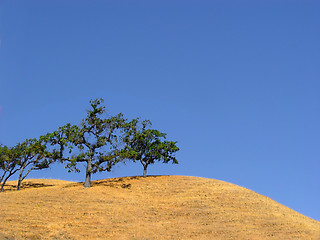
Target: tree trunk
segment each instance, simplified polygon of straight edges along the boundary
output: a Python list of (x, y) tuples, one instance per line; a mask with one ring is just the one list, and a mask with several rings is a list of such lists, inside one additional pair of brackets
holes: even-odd
[(9, 176), (4, 177), (6, 178), (2, 177), (2, 181), (3, 180), (1, 187), (0, 192), (3, 192), (4, 187), (7, 181), (12, 175), (16, 173), (18, 169), (17, 169), (13, 171), (10, 171), (8, 175)]
[(84, 186), (85, 187), (91, 187), (91, 177), (92, 165), (92, 161), (90, 158), (87, 162), (86, 175)]
[(20, 170), (19, 177), (17, 185), (17, 191), (19, 191), (21, 187), (21, 183), (23, 179), (22, 180), (22, 175), (24, 168), (23, 168)]
[(18, 184), (17, 189), (18, 190), (20, 190), (20, 187), (22, 182), (34, 168), (35, 167), (33, 167), (29, 169), (27, 173), (26, 173), (23, 177), (21, 172), (21, 176), (19, 176)]
[(10, 176), (14, 174), (9, 174), (3, 181), (2, 183), (0, 192), (3, 192), (4, 187), (7, 181), (10, 177)]
[(19, 179), (18, 182), (17, 187), (17, 191), (19, 191), (21, 187), (21, 185), (22, 179)]
[(3, 192), (3, 188), (4, 188), (5, 183), (4, 181), (1, 185), (1, 189), (0, 192)]
[(0, 180), (1, 187), (0, 192), (3, 192), (3, 188), (5, 184), (5, 182), (3, 182), (4, 178), (4, 174)]
[(0, 182), (1, 184), (4, 178), (5, 172), (4, 175), (1, 177)]
[(145, 165), (144, 168), (143, 173), (143, 177), (146, 177), (147, 175), (147, 165)]

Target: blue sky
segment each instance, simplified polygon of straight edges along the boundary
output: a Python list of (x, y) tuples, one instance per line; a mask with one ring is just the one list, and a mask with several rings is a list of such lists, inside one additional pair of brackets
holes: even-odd
[[(50, 132), (67, 123), (77, 124), (85, 115), (90, 99), (104, 97), (109, 114), (123, 113), (128, 118), (139, 117), (152, 120), (153, 127), (169, 134), (167, 139), (177, 141), (181, 150), (177, 155), (180, 165), (155, 164), (148, 169), (148, 174), (170, 174), (196, 176), (219, 179), (251, 189), (314, 219), (320, 220), (320, 164), (319, 160), (320, 154), (320, 67), (320, 1), (244, 1), (86, 1), (44, 1), (0, 0), (0, 142), (11, 146), (26, 139)], [(48, 170), (31, 173), (31, 178), (55, 178), (80, 181), (84, 181), (84, 173), (69, 175), (62, 165), (56, 164)], [(96, 174), (93, 179), (143, 174), (139, 164), (119, 164), (110, 173)]]

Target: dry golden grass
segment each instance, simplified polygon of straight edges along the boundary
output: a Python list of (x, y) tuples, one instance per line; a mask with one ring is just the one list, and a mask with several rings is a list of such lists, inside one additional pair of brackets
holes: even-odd
[(178, 176), (151, 176), (146, 178), (132, 177), (102, 180), (93, 182), (93, 187), (88, 189), (83, 188), (82, 184), (56, 180), (27, 180), (21, 191), (10, 191), (11, 187), (7, 187), (7, 191), (0, 194), (1, 212), (0, 239), (114, 239), (118, 240), (125, 239), (133, 240), (162, 239), (299, 239), (320, 239), (320, 222), (310, 219), (266, 197), (244, 188), (228, 183), (212, 179)]

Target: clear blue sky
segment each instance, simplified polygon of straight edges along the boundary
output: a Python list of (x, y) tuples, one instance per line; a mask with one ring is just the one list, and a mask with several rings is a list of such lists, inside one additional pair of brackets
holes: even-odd
[[(26, 139), (50, 132), (67, 123), (77, 124), (84, 116), (90, 99), (103, 97), (110, 114), (123, 112), (127, 118), (139, 117), (152, 120), (153, 127), (168, 133), (168, 139), (177, 141), (181, 150), (177, 155), (180, 165), (155, 164), (148, 169), (148, 174), (171, 174), (196, 176), (218, 179), (240, 185), (267, 196), (305, 215), (320, 220), (320, 93), (320, 2), (299, 0), (241, 1), (177, 1), (99, 1), (59, 0), (55, 1), (29, 0), (0, 0), (0, 142), (11, 146)], [(49, 170), (31, 173), (31, 178), (55, 178), (80, 181), (84, 181), (84, 173), (69, 175), (62, 165), (55, 165)], [(132, 164), (120, 165), (114, 168), (112, 172), (95, 175), (95, 179), (143, 174), (141, 166)]]

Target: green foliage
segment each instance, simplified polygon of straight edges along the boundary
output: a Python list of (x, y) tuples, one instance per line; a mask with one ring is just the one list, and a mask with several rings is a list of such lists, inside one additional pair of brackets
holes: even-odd
[(48, 168), (52, 161), (50, 158), (50, 154), (46, 151), (46, 140), (43, 136), (38, 139), (28, 139), (21, 143), (19, 143), (13, 147), (9, 148), (5, 146), (1, 146), (0, 151), (0, 166), (3, 173), (0, 179), (2, 183), (1, 192), (5, 183), (12, 175), (19, 171), (19, 178), (17, 188), (19, 191), (21, 183), (29, 173), (33, 170), (38, 170)]
[(1, 188), (0, 192), (4, 191), (3, 190), (3, 188), (7, 180), (14, 174), (18, 171), (17, 166), (20, 156), (18, 152), (13, 148), (10, 148), (6, 146), (2, 145), (0, 145), (0, 169), (2, 170), (2, 174), (0, 178)]
[(87, 111), (87, 116), (81, 121), (80, 126), (68, 124), (60, 128), (47, 136), (51, 139), (51, 145), (57, 145), (60, 147), (51, 151), (53, 158), (58, 159), (62, 162), (67, 162), (66, 167), (71, 171), (79, 172), (78, 163), (82, 162), (86, 163), (86, 173), (85, 186), (90, 188), (91, 174), (100, 171), (110, 171), (113, 165), (120, 161), (117, 146), (118, 148), (119, 137), (125, 120), (121, 113), (117, 115), (106, 118), (103, 116), (105, 112), (105, 107), (102, 105), (103, 99), (90, 100), (91, 109)]
[(31, 171), (44, 169), (49, 167), (49, 166), (53, 161), (50, 154), (47, 150), (47, 137), (42, 136), (38, 139), (27, 139), (23, 142), (16, 145), (15, 150), (20, 154), (20, 158), (17, 164), (19, 169), (19, 177), (17, 186), (17, 190), (19, 190), (22, 182), (28, 175)]
[(162, 133), (155, 129), (149, 129), (152, 123), (148, 120), (140, 121), (140, 118), (134, 119), (129, 122), (124, 118), (122, 112), (114, 116), (105, 116), (105, 108), (103, 99), (90, 100), (90, 108), (87, 112), (86, 117), (77, 125), (66, 124), (55, 131), (39, 137), (39, 139), (27, 139), (23, 142), (11, 148), (0, 144), (0, 170), (2, 174), (0, 178), (2, 185), (1, 192), (6, 181), (14, 174), (19, 171), (19, 177), (17, 189), (19, 190), (21, 183), (32, 170), (37, 170), (48, 168), (51, 163), (58, 161), (65, 164), (65, 167), (70, 171), (80, 172), (79, 163), (86, 163), (86, 168), (85, 187), (90, 187), (91, 183), (91, 174), (104, 171), (111, 171), (112, 167), (119, 162), (129, 159), (135, 162), (140, 161), (144, 168), (144, 176), (146, 175), (146, 171), (149, 164), (153, 164), (157, 161), (179, 163), (173, 154), (180, 149), (176, 146), (176, 142), (166, 140), (166, 134)]
[(176, 146), (177, 142), (170, 141), (166, 141), (166, 133), (162, 133), (155, 129), (148, 129), (148, 126), (151, 126), (151, 122), (147, 120), (140, 122), (139, 118), (133, 120), (127, 124), (127, 129), (126, 134), (124, 138), (124, 142), (126, 143), (125, 147), (122, 153), (124, 157), (130, 159), (135, 162), (138, 161), (142, 164), (144, 169), (143, 176), (146, 176), (146, 171), (149, 164), (153, 164), (157, 161), (161, 161), (165, 163), (171, 162), (177, 164), (178, 162), (174, 155), (175, 152), (179, 151), (179, 148)]

